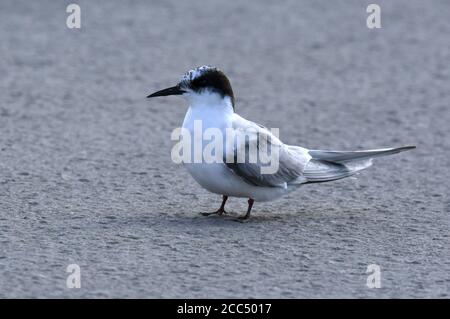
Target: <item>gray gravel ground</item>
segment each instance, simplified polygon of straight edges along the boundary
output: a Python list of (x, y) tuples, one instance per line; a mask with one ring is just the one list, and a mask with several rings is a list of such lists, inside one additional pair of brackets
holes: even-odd
[[(365, 26), (367, 1), (197, 1), (80, 1), (83, 28), (72, 31), (65, 26), (67, 1), (0, 1), (0, 297), (131, 297), (296, 298), (303, 297), (448, 298), (450, 294), (449, 229), (450, 131), (450, 4), (447, 0), (418, 1), (376, 1), (382, 7), (382, 29), (370, 30)], [(170, 161), (172, 129), (181, 125), (186, 108), (180, 98), (145, 100), (146, 94), (175, 83), (182, 72), (204, 63), (218, 66), (230, 76), (237, 98), (237, 112), (269, 127), (280, 127), (283, 141), (311, 148), (348, 150), (417, 144), (418, 150), (375, 161), (375, 166), (354, 178), (306, 187), (276, 202), (255, 204), (253, 219), (247, 224), (234, 223), (228, 218), (204, 218), (197, 213), (218, 208), (220, 198), (201, 189), (184, 169)], [(382, 289), (366, 288), (366, 267), (373, 262), (382, 267)], [(66, 267), (73, 262), (81, 266), (81, 289), (66, 289)], [(235, 215), (245, 213), (245, 199), (231, 199), (229, 206)]]

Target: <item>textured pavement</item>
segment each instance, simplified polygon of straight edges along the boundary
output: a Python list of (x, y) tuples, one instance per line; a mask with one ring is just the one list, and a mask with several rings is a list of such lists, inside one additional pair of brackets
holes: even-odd
[[(382, 10), (382, 29), (370, 30), (366, 27), (366, 6), (373, 1), (239, 1), (76, 1), (81, 7), (81, 30), (71, 30), (66, 27), (66, 1), (0, 1), (0, 297), (66, 298), (151, 297), (269, 298), (358, 297), (365, 298), (450, 297), (449, 221), (450, 139), (450, 3), (446, 1), (377, 1)], [(355, 150), (415, 144), (417, 150), (376, 160), (374, 166), (355, 177), (326, 184), (309, 185), (272, 203), (255, 203), (252, 220), (245, 224), (233, 223), (230, 218), (200, 217), (199, 212), (216, 210), (221, 198), (200, 188), (182, 167), (171, 162), (171, 130), (181, 125), (186, 108), (182, 99), (166, 98), (149, 101), (144, 97), (153, 91), (175, 84), (182, 72), (203, 64), (217, 65), (229, 76), (236, 95), (236, 109), (241, 115), (269, 127), (279, 127), (282, 141), (315, 149)], [(66, 289), (66, 266), (75, 263), (81, 266), (81, 289)], [(366, 267), (373, 263), (380, 265), (382, 289), (368, 289)], [(245, 212), (246, 199), (231, 199), (226, 207), (236, 216)]]

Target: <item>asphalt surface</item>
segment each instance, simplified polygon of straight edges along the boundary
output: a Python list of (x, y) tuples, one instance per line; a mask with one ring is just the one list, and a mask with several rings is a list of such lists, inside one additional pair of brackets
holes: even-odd
[[(238, 1), (76, 1), (81, 7), (81, 30), (66, 28), (66, 1), (4, 1), (0, 5), (0, 297), (175, 298), (309, 298), (356, 297), (367, 298), (450, 297), (449, 223), (450, 137), (450, 3), (446, 1), (376, 1), (381, 7), (382, 29), (371, 30), (366, 27), (366, 7), (371, 1)], [(166, 98), (150, 101), (144, 97), (153, 91), (175, 84), (182, 72), (202, 64), (216, 65), (230, 77), (236, 96), (236, 109), (241, 115), (269, 127), (279, 127), (282, 141), (315, 149), (353, 150), (414, 144), (418, 149), (375, 161), (375, 166), (353, 178), (320, 185), (309, 185), (275, 202), (255, 204), (252, 220), (244, 225), (230, 219), (246, 211), (246, 199), (230, 199), (227, 208), (233, 212), (228, 218), (202, 217), (199, 212), (216, 210), (221, 198), (200, 188), (183, 168), (170, 160), (172, 130), (181, 125), (187, 107), (180, 98)], [(66, 288), (66, 267), (74, 262), (81, 267), (81, 289)], [(366, 284), (368, 264), (381, 266), (381, 289), (369, 289)]]

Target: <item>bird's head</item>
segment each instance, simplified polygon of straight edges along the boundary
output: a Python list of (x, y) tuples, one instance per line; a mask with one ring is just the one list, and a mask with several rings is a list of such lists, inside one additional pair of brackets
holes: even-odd
[(220, 70), (214, 67), (206, 66), (201, 66), (187, 72), (183, 75), (177, 85), (155, 92), (147, 96), (149, 98), (161, 96), (180, 95), (190, 101), (197, 101), (203, 99), (214, 97), (217, 97), (223, 100), (229, 100), (234, 109), (234, 96), (230, 82), (224, 73)]

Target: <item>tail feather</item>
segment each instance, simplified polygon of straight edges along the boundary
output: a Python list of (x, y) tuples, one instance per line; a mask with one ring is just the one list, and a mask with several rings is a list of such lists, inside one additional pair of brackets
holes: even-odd
[(335, 180), (347, 177), (352, 175), (359, 171), (369, 167), (372, 165), (372, 159), (378, 157), (390, 155), (415, 148), (415, 146), (404, 146), (406, 147), (359, 151), (349, 151), (351, 152), (341, 151), (309, 150), (309, 153), (312, 158), (305, 167), (304, 176), (308, 183), (323, 182)]
[(360, 159), (364, 159), (385, 156), (398, 153), (409, 150), (415, 148), (415, 146), (403, 146), (405, 147), (394, 148), (378, 149), (374, 150), (354, 151), (336, 151), (314, 150), (310, 150), (309, 153), (313, 159), (322, 160), (328, 161), (336, 163), (345, 163), (349, 161), (354, 161)]

